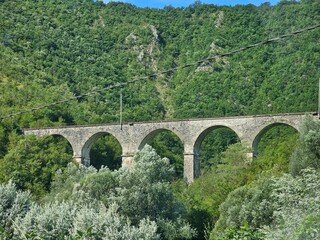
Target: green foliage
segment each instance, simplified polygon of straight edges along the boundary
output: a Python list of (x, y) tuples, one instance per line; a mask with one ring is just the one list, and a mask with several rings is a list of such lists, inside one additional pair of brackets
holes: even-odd
[[(74, 196), (80, 186), (80, 182), (85, 181), (86, 178), (90, 179), (90, 176), (97, 173), (97, 169), (91, 166), (87, 167), (81, 164), (78, 166), (73, 163), (69, 163), (66, 169), (62, 170), (61, 169), (57, 170), (53, 178), (53, 182), (51, 184), (50, 191), (44, 198), (45, 201), (51, 202), (57, 201), (61, 202), (67, 199), (71, 199), (75, 201), (81, 199), (77, 197), (79, 196)], [(103, 190), (105, 185), (106, 187), (109, 182), (110, 181), (106, 181), (103, 186), (96, 185), (98, 188)], [(105, 168), (101, 168), (99, 172), (100, 174)], [(95, 194), (94, 192), (93, 196), (96, 197)], [(103, 194), (107, 194), (104, 191)], [(91, 183), (87, 184), (90, 186)]]
[(298, 141), (297, 147), (291, 159), (290, 166), (291, 173), (294, 175), (298, 175), (302, 169), (310, 167), (317, 169), (320, 169), (320, 124), (318, 121), (314, 121), (310, 116), (306, 116), (303, 123), (301, 127), (301, 133), (300, 137)]
[(11, 239), (12, 233), (12, 228), (17, 217), (22, 217), (26, 214), (29, 209), (31, 204), (30, 197), (30, 192), (24, 192), (17, 190), (16, 186), (10, 181), (6, 184), (0, 184), (0, 238), (5, 240), (6, 239)]
[(258, 147), (257, 156), (254, 160), (252, 166), (253, 170), (252, 171), (257, 174), (263, 172), (265, 175), (268, 171), (272, 175), (281, 175), (285, 172), (289, 172), (289, 164), (290, 158), (292, 154), (295, 150), (297, 144), (297, 140), (299, 136), (296, 130), (291, 127), (282, 124), (273, 126), (264, 133), (259, 140)]
[(109, 134), (107, 135), (102, 137), (97, 140), (93, 145), (90, 151), (90, 164), (99, 170), (102, 166), (106, 166), (112, 170), (120, 168), (122, 163), (122, 159), (121, 157), (122, 151), (120, 143), (111, 135)]
[(244, 186), (237, 189), (230, 193), (226, 201), (220, 207), (221, 214), (210, 236), (213, 239), (226, 239), (231, 234), (238, 233), (245, 226), (249, 226), (247, 233), (259, 237), (254, 239), (260, 239), (261, 236), (266, 239), (317, 239), (319, 236), (317, 230), (318, 224), (317, 220), (319, 215), (320, 207), (318, 196), (319, 192), (319, 173), (311, 169), (306, 169), (301, 172), (301, 176), (296, 177), (286, 174), (279, 178), (264, 178), (253, 184)]
[(7, 148), (6, 150), (7, 145), (6, 143), (8, 140), (7, 132), (8, 132), (6, 128), (1, 124), (0, 125), (0, 159), (3, 158), (3, 157), (6, 153)]
[(192, 226), (197, 228), (199, 234), (197, 239), (204, 239), (205, 234), (217, 220), (219, 217), (219, 205), (224, 202), (229, 193), (238, 187), (244, 185), (246, 182), (246, 170), (250, 164), (247, 157), (247, 150), (240, 144), (233, 145), (230, 145), (226, 151), (222, 154), (223, 156), (221, 162), (216, 166), (212, 167), (211, 171), (208, 171), (195, 180), (189, 187), (184, 186), (180, 183), (175, 183), (175, 192), (187, 207), (188, 213), (188, 219)]
[(251, 227), (247, 224), (243, 224), (245, 225), (240, 226), (240, 229), (233, 227), (228, 227), (225, 231), (223, 236), (219, 237), (215, 237), (214, 239), (221, 240), (227, 240), (231, 239), (236, 240), (250, 239), (251, 240), (260, 240), (265, 239), (265, 235), (250, 228)]
[(119, 175), (117, 176), (119, 180), (119, 187), (114, 195), (113, 200), (121, 206), (121, 210), (131, 219), (135, 221), (148, 215), (152, 221), (158, 218), (171, 219), (177, 219), (182, 212), (178, 210), (180, 206), (175, 203), (169, 183), (173, 176), (173, 168), (169, 165), (169, 160), (165, 158), (161, 159), (157, 153), (149, 146), (147, 146), (135, 156), (135, 162), (132, 171), (125, 169), (119, 170)]
[(107, 168), (102, 168), (98, 171), (92, 167), (87, 168), (82, 165), (78, 168), (71, 164), (64, 172), (58, 172), (52, 185), (52, 190), (47, 200), (52, 202), (59, 201), (72, 200), (79, 203), (100, 201), (107, 209), (114, 204), (119, 205), (118, 212), (121, 216), (126, 216), (134, 226), (138, 226), (140, 221), (144, 219), (148, 219), (155, 222), (157, 226), (157, 232), (162, 237), (166, 239), (178, 239), (176, 238), (189, 239), (196, 234), (194, 231), (183, 219), (185, 212), (183, 205), (175, 199), (170, 184), (170, 180), (172, 180), (174, 175), (174, 171), (167, 158), (162, 158), (147, 144), (135, 157), (134, 165), (130, 169), (126, 168), (120, 168), (119, 170), (111, 171)]
[[(1, 225), (0, 236), (10, 236), (11, 239), (118, 239), (191, 239), (196, 233), (182, 218), (183, 208), (174, 198), (168, 181), (173, 177), (173, 171), (167, 159), (161, 159), (148, 144), (136, 157), (134, 166), (130, 169), (122, 168), (113, 172), (106, 168), (102, 168), (98, 171), (92, 167), (87, 168), (83, 166), (78, 167), (71, 163), (64, 172), (58, 171), (52, 189), (51, 195), (44, 199), (42, 204), (37, 203), (29, 204), (29, 193), (24, 193), (16, 190), (15, 186), (10, 182), (5, 185), (0, 185), (0, 204), (2, 210), (0, 216)], [(73, 188), (69, 195), (65, 192)]]
[(170, 160), (170, 163), (174, 165), (175, 174), (177, 178), (183, 178), (183, 145), (181, 141), (176, 135), (171, 132), (167, 131), (163, 131), (156, 135), (148, 144), (153, 147), (156, 151), (161, 157), (165, 157)]
[[(197, 3), (186, 8), (144, 9), (137, 8), (129, 4), (115, 3), (104, 4), (99, 1), (64, 0), (57, 3), (53, 0), (43, 1), (2, 1), (0, 18), (2, 25), (0, 36), (0, 55), (1, 115), (56, 101), (93, 90), (129, 80), (135, 77), (174, 67), (246, 45), (319, 22), (319, 4), (317, 0), (281, 3), (275, 6), (263, 5), (259, 7), (252, 6), (218, 7), (214, 5)], [(124, 121), (162, 119), (169, 116), (177, 118), (203, 117), (316, 110), (316, 82), (319, 77), (319, 45), (317, 41), (320, 33), (316, 30), (270, 45), (260, 47), (228, 57), (216, 58), (213, 63), (185, 69), (166, 74), (152, 81), (139, 82), (123, 87)], [(58, 105), (19, 117), (15, 120), (18, 127), (111, 122), (119, 120), (119, 90), (113, 89), (94, 96), (78, 99), (68, 104)]]
[(317, 239), (320, 237), (319, 232), (319, 223), (320, 207), (319, 194), (320, 190), (319, 186), (320, 180), (320, 172), (312, 169), (305, 169), (301, 171), (301, 175), (296, 177), (289, 175), (285, 175), (273, 183), (270, 201), (273, 205), (275, 210), (273, 214), (274, 221), (268, 226), (266, 226), (262, 232), (266, 235), (266, 239), (283, 239), (287, 238), (294, 239)]
[(120, 215), (117, 211), (118, 207), (114, 204), (107, 209), (101, 205), (78, 205), (71, 202), (67, 202), (63, 203), (54, 203), (41, 206), (34, 204), (27, 213), (25, 217), (18, 219), (14, 227), (16, 236), (11, 239), (43, 239), (47, 240), (56, 239), (111, 239), (115, 240), (122, 239), (160, 239), (156, 232), (157, 228), (155, 223), (147, 219), (141, 220), (138, 226), (131, 226), (130, 222), (127, 218)]
[(217, 233), (231, 227), (231, 228), (235, 228), (240, 229), (241, 226), (246, 223), (254, 229), (258, 228), (265, 225), (269, 225), (273, 219), (272, 218), (273, 213), (274, 209), (270, 201), (270, 193), (272, 189), (271, 187), (272, 181), (265, 181), (257, 187), (243, 186), (238, 188), (229, 194), (227, 199), (220, 207), (220, 215), (219, 219), (215, 225), (214, 232)]
[(53, 175), (58, 169), (66, 166), (68, 162), (72, 161), (72, 156), (70, 153), (70, 147), (65, 141), (58, 138), (50, 137), (43, 137), (29, 136), (23, 137), (18, 136), (18, 142), (16, 139), (12, 139), (12, 145), (8, 153), (4, 158), (0, 160), (0, 179), (2, 182), (6, 182), (12, 179), (18, 189), (29, 189), (36, 196), (40, 196), (44, 194), (49, 190)]
[[(320, 23), (320, 4), (318, 0), (282, 1), (276, 5), (264, 4), (259, 7), (253, 5), (229, 7), (223, 7), (197, 2), (186, 8), (141, 9), (129, 4), (112, 2), (104, 5), (101, 1), (81, 0), (15, 1), (3, 0), (0, 5), (0, 116), (6, 115), (69, 98), (91, 91), (192, 62), (308, 26)], [(5, 182), (12, 178), (19, 189), (29, 189), (37, 196), (42, 196), (48, 191), (53, 174), (59, 168), (64, 168), (71, 159), (71, 155), (66, 154), (66, 144), (50, 139), (21, 138), (17, 135), (22, 127), (40, 127), (114, 122), (119, 120), (119, 96), (121, 91), (123, 95), (123, 121), (139, 121), (183, 118), (314, 111), (316, 107), (317, 82), (320, 77), (319, 69), (320, 59), (319, 30), (313, 30), (272, 44), (261, 46), (227, 57), (216, 57), (213, 62), (164, 74), (151, 80), (142, 81), (123, 86), (121, 90), (114, 89), (45, 108), (0, 121), (0, 181)], [(201, 164), (204, 175), (187, 190), (178, 184), (181, 189), (180, 193), (189, 210), (188, 217), (199, 230), (199, 236), (219, 218), (219, 204), (223, 202), (229, 192), (263, 175), (267, 176), (280, 175), (288, 169), (288, 155), (294, 150), (295, 136), (289, 134), (279, 140), (279, 131), (269, 132), (261, 140), (258, 150), (259, 156), (253, 163), (242, 165), (245, 150), (232, 146), (225, 155), (221, 154), (229, 144), (237, 142), (237, 137), (222, 133), (219, 129), (206, 137), (201, 146)], [(164, 182), (158, 185), (147, 181), (157, 177), (156, 172), (143, 168), (149, 175), (149, 179), (137, 170), (121, 170), (113, 172), (106, 168), (101, 169), (68, 167), (67, 171), (56, 174), (53, 189), (48, 198), (59, 200), (67, 199), (77, 202), (86, 194), (103, 202), (109, 206), (111, 197), (121, 205), (116, 212), (129, 215), (135, 228), (145, 214), (151, 214), (150, 218), (156, 219), (157, 231), (167, 238), (176, 238), (190, 232), (188, 227), (184, 228), (169, 212), (179, 207), (179, 216), (185, 213), (174, 201), (168, 188), (173, 171), (168, 166), (166, 161), (159, 160), (165, 167), (156, 165), (161, 170), (167, 169)], [(310, 123), (305, 129), (291, 162), (291, 172), (296, 175), (307, 166), (319, 168), (319, 128)], [(158, 136), (151, 144), (175, 165), (176, 176), (182, 176), (182, 147), (178, 140), (167, 136)], [(119, 162), (109, 165), (110, 159), (119, 159), (121, 151), (115, 143), (104, 137), (92, 148), (91, 157), (97, 161), (95, 166), (106, 165), (113, 169), (119, 168)], [(236, 227), (225, 227), (232, 237), (253, 237), (256, 233), (251, 224), (249, 214), (245, 219), (249, 224), (240, 222)], [(304, 215), (299, 231), (306, 236), (318, 225), (313, 221), (318, 218), (317, 212)], [(120, 197), (121, 192), (138, 206), (137, 217), (133, 216), (133, 206)], [(94, 231), (89, 227), (88, 231), (80, 228), (78, 239), (89, 237), (86, 232)], [(151, 193), (162, 195), (168, 199), (153, 198)], [(51, 211), (49, 205), (42, 211), (45, 215)], [(32, 231), (28, 226), (25, 231), (32, 238)], [(157, 211), (164, 211), (160, 218)], [(145, 224), (152, 228), (153, 222)], [(158, 208), (153, 207), (155, 203), (159, 204)], [(125, 181), (126, 176), (132, 183)]]
[(223, 154), (227, 149), (230, 144), (234, 144), (240, 141), (238, 137), (235, 132), (228, 128), (222, 127), (216, 129), (212, 129), (212, 131), (208, 133), (204, 139), (201, 144), (200, 151), (200, 162), (201, 172), (203, 173), (210, 170), (214, 166), (221, 164), (221, 159)]

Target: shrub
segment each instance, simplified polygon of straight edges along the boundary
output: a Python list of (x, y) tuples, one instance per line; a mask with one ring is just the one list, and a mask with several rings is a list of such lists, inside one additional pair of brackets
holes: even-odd
[(318, 169), (320, 168), (320, 121), (314, 121), (310, 116), (306, 116), (303, 122), (301, 129), (301, 133), (298, 142), (297, 147), (291, 159), (290, 164), (290, 170), (293, 175), (299, 175), (301, 170), (309, 167), (313, 168)]
[(10, 239), (12, 232), (12, 226), (14, 223), (16, 218), (22, 217), (26, 214), (29, 209), (30, 205), (30, 192), (24, 192), (17, 190), (14, 184), (10, 181), (6, 184), (0, 184), (0, 239)]

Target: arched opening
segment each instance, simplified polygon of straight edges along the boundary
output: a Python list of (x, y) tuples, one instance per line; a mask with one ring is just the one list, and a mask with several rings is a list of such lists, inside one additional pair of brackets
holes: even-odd
[(139, 149), (142, 149), (145, 144), (148, 144), (154, 148), (158, 154), (162, 157), (167, 157), (170, 161), (170, 163), (174, 165), (175, 172), (176, 178), (183, 178), (183, 167), (184, 163), (183, 154), (183, 143), (177, 135), (171, 131), (166, 129), (160, 129), (150, 133), (143, 141), (140, 145)]
[(203, 173), (209, 170), (213, 167), (221, 163), (222, 153), (227, 149), (229, 145), (234, 144), (240, 142), (239, 138), (235, 131), (230, 128), (223, 126), (215, 126), (207, 129), (201, 133), (196, 142), (194, 147), (194, 151), (199, 164), (198, 169), (200, 166), (200, 172)]
[[(26, 169), (33, 168), (33, 171), (29, 172), (31, 178), (35, 178), (31, 182), (33, 186), (31, 187), (35, 189), (35, 195), (38, 190), (42, 191), (40, 186), (40, 189), (39, 186), (44, 185), (46, 191), (49, 191), (54, 176), (57, 170), (62, 170), (66, 168), (68, 164), (73, 161), (73, 150), (72, 146), (68, 140), (64, 136), (55, 134), (54, 135), (46, 136), (39, 138), (37, 142), (35, 143), (38, 149), (37, 151), (33, 152), (33, 154), (28, 156), (24, 156), (31, 162), (25, 164)], [(31, 167), (29, 164), (34, 160), (31, 159), (36, 159), (37, 164)], [(39, 167), (38, 171), (34, 170)], [(24, 181), (29, 182), (25, 178)], [(36, 176), (34, 175), (36, 172)]]
[(275, 123), (265, 127), (258, 133), (253, 142), (253, 153), (254, 159), (258, 159), (260, 162), (264, 161), (268, 166), (265, 167), (273, 167), (274, 164), (278, 164), (284, 170), (286, 169), (289, 162), (289, 158), (294, 150), (299, 133), (295, 128), (287, 124), (283, 123)]
[(112, 170), (115, 170), (120, 168), (122, 164), (122, 149), (121, 145), (117, 139), (112, 135), (108, 133), (97, 133), (90, 138), (85, 145), (83, 149), (83, 155), (85, 159), (85, 163), (94, 167), (99, 170), (102, 166), (105, 166)]
[(59, 152), (62, 154), (66, 154), (71, 160), (73, 156), (73, 150), (72, 146), (68, 140), (63, 136), (61, 135), (55, 134), (47, 137), (49, 140), (50, 138), (50, 145), (55, 146), (58, 152)]

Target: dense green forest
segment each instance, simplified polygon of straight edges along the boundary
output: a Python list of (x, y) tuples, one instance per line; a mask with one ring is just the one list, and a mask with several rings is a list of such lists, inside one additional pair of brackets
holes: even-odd
[[(283, 1), (275, 6), (263, 5), (259, 7), (252, 5), (229, 7), (221, 7), (196, 3), (187, 8), (141, 9), (128, 4), (113, 2), (106, 5), (100, 1), (62, 1), (1, 1), (1, 116), (40, 105), (49, 103), (145, 75), (191, 62), (214, 55), (219, 52), (226, 52), (266, 39), (319, 23), (319, 1)], [(295, 37), (260, 47), (228, 57), (216, 59), (215, 63), (185, 69), (133, 84), (65, 104), (59, 105), (14, 118), (14, 122), (21, 127), (47, 126), (57, 124), (80, 124), (119, 121), (119, 92), (123, 91), (124, 109), (123, 117), (125, 121), (257, 114), (313, 111), (317, 109), (317, 84), (319, 77), (319, 31), (315, 30)]]
[[(136, 157), (137, 166), (130, 170), (121, 168), (121, 146), (112, 135), (107, 134), (94, 144), (90, 153), (92, 167), (77, 166), (72, 163), (72, 148), (64, 138), (55, 136), (47, 137), (23, 136), (23, 128), (119, 122), (120, 94), (123, 100), (123, 118), (124, 122), (297, 112), (316, 112), (318, 105), (318, 82), (320, 78), (320, 32), (319, 28), (224, 57), (215, 57), (213, 61), (187, 67), (161, 74), (156, 73), (181, 66), (320, 23), (320, 2), (316, 0), (282, 0), (275, 6), (265, 3), (260, 5), (215, 6), (198, 1), (186, 8), (166, 7), (162, 9), (138, 8), (126, 3), (85, 0), (0, 0), (0, 226), (0, 239), (66, 239), (285, 239), (316, 239), (319, 235), (320, 205), (318, 197), (320, 182), (320, 124), (307, 117), (300, 136), (289, 126), (279, 124), (263, 134), (258, 147), (259, 157), (248, 162), (247, 152), (234, 132), (227, 128), (219, 128), (210, 132), (201, 144), (201, 177), (188, 187), (183, 180), (183, 145), (177, 136), (168, 131), (160, 132)], [(50, 104), (69, 98), (74, 99), (60, 104)], [(105, 88), (97, 94), (84, 94)], [(27, 111), (44, 105), (51, 105), (35, 110)], [(142, 80), (124, 84), (138, 78)]]

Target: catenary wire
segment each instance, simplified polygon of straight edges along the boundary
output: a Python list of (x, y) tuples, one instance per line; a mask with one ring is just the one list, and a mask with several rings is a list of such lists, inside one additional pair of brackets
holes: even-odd
[(159, 72), (140, 77), (137, 77), (122, 83), (119, 83), (95, 90), (58, 101), (57, 101), (44, 105), (37, 106), (29, 109), (23, 110), (17, 112), (2, 116), (0, 116), (0, 119), (12, 118), (13, 117), (27, 113), (35, 111), (46, 108), (82, 98), (97, 94), (104, 91), (123, 87), (129, 84), (157, 77), (158, 76), (164, 74), (175, 72), (178, 70), (194, 66), (197, 66), (203, 63), (209, 63), (220, 57), (227, 57), (232, 55), (236, 53), (242, 52), (255, 47), (274, 42), (296, 35), (309, 31), (320, 28), (320, 23), (315, 25), (311, 26), (301, 29), (295, 31), (287, 34), (282, 35), (266, 40), (261, 41), (254, 44), (243, 47), (224, 53), (218, 53), (213, 56), (206, 58), (193, 62), (178, 66), (173, 68), (160, 71)]

